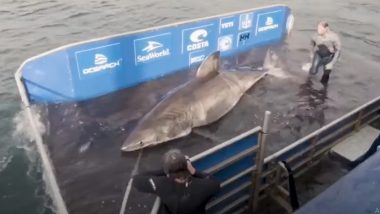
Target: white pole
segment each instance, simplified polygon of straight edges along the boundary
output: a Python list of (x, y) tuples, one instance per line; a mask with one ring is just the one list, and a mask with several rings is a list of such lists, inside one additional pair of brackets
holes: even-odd
[(126, 213), (125, 212), (126, 205), (128, 201), (130, 194), (133, 181), (133, 176), (137, 174), (139, 164), (142, 156), (143, 150), (141, 149), (138, 156), (137, 160), (131, 174), (131, 177), (128, 183), (125, 193), (122, 203), (122, 205), (119, 213), (122, 214)]
[(154, 203), (153, 207), (151, 211), (151, 214), (157, 214), (159, 210), (161, 202), (160, 198), (158, 197), (157, 197)]
[(266, 111), (265, 114), (263, 125), (263, 129), (259, 139), (259, 152), (258, 157), (256, 163), (256, 171), (254, 187), (253, 202), (252, 207), (254, 212), (257, 209), (259, 196), (260, 188), (261, 176), (264, 160), (265, 150), (266, 138), (269, 131), (269, 124), (271, 113), (270, 111)]
[(270, 119), (271, 113), (270, 111), (266, 111), (265, 114), (263, 126), (263, 132), (264, 134), (268, 134), (269, 130)]

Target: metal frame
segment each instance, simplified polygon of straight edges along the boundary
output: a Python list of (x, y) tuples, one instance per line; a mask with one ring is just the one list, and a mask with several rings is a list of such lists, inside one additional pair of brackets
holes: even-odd
[[(293, 171), (297, 172), (293, 176), (297, 177), (303, 174), (309, 169), (319, 163), (319, 159), (334, 146), (347, 137), (351, 133), (379, 118), (380, 118), (380, 97), (378, 97), (355, 109), (325, 126), (306, 136), (277, 152), (265, 158), (264, 165), (268, 166), (268, 169), (264, 171), (261, 178), (269, 180), (260, 190), (267, 193), (265, 197), (270, 196), (282, 206), (288, 213), (292, 213), (292, 209), (288, 202), (277, 194), (272, 194), (275, 192), (286, 197), (289, 196), (289, 192), (282, 186), (286, 183), (287, 177), (282, 168), (278, 163), (281, 157), (288, 161), (288, 163), (293, 163)], [(286, 153), (295, 149), (305, 143), (306, 147), (288, 157), (283, 157)], [(338, 123), (356, 115), (358, 115), (356, 118), (343, 124), (339, 127), (335, 127)], [(325, 131), (334, 128), (336, 128), (334, 132), (323, 135)], [(378, 105), (368, 110), (371, 105), (375, 105), (377, 102)]]
[(58, 214), (67, 214), (68, 212), (64, 201), (54, 172), (54, 168), (48, 154), (47, 150), (44, 145), (41, 134), (38, 131), (36, 124), (36, 119), (33, 114), (30, 108), (31, 104), (27, 91), (26, 86), (23, 80), (22, 75), (22, 70), (25, 65), (30, 62), (55, 52), (58, 51), (75, 46), (92, 42), (118, 37), (149, 31), (153, 31), (161, 28), (179, 25), (180, 24), (184, 24), (192, 22), (200, 21), (223, 16), (227, 16), (235, 14), (240, 13), (248, 12), (254, 10), (264, 9), (277, 6), (282, 6), (287, 7), (283, 4), (273, 4), (268, 6), (262, 7), (256, 7), (245, 10), (236, 11), (217, 15), (182, 21), (164, 25), (138, 30), (102, 37), (97, 38), (69, 44), (47, 51), (35, 56), (29, 58), (23, 62), (17, 70), (14, 75), (21, 99), (27, 113), (29, 121), (30, 121), (33, 134), (36, 140), (36, 144), (38, 152), (41, 158), (42, 164), (43, 169), (47, 179), (47, 186), (52, 193), (52, 198), (57, 210)]
[[(248, 204), (247, 209), (254, 209), (258, 202), (258, 196), (261, 182), (260, 182), (262, 167), (264, 159), (266, 136), (268, 134), (269, 126), (269, 122), (271, 113), (268, 111), (266, 111), (264, 121), (263, 128), (259, 127), (254, 128), (212, 148), (190, 158), (192, 162), (199, 160), (224, 148), (235, 143), (244, 138), (257, 133), (259, 134), (258, 139), (258, 145), (243, 152), (226, 160), (211, 168), (205, 171), (212, 174), (223, 169), (227, 167), (233, 163), (251, 154), (256, 152), (256, 160), (255, 165), (251, 167), (221, 183), (221, 188), (244, 176), (250, 173), (252, 174), (253, 178), (252, 182), (246, 182), (242, 184), (238, 187), (231, 191), (210, 201), (206, 208), (208, 209), (217, 205), (223, 202), (223, 200), (236, 193), (246, 188), (251, 188), (251, 193), (243, 196), (239, 198), (226, 207), (221, 210), (220, 213), (225, 213), (229, 211), (236, 206), (241, 203), (248, 200)], [(157, 197), (150, 214), (157, 214), (160, 207), (160, 199)]]
[[(367, 107), (377, 102), (380, 102), (380, 96), (359, 107), (355, 109), (341, 117), (333, 121), (327, 125), (300, 139), (290, 145), (279, 151), (269, 156), (264, 160), (264, 164), (266, 164), (276, 159), (282, 155), (283, 154), (313, 138), (319, 136), (322, 132), (327, 130), (327, 129), (331, 128), (335, 125), (344, 120), (357, 113), (361, 112)], [(378, 108), (379, 109), (372, 110), (375, 111), (380, 109), (380, 104)], [(358, 118), (360, 121), (363, 117), (362, 118)]]
[[(56, 209), (57, 213), (62, 214), (69, 214), (64, 200), (62, 195), (54, 172), (54, 167), (43, 142), (41, 134), (38, 131), (36, 123), (37, 121), (33, 114), (31, 110), (31, 104), (28, 96), (27, 91), (21, 77), (21, 72), (16, 72), (15, 75), (16, 83), (29, 120), (31, 124), (32, 131), (35, 137), (36, 141), (37, 150), (40, 155), (43, 169), (45, 175), (47, 179), (47, 186), (52, 194), (51, 196)], [(259, 132), (259, 148), (256, 147), (251, 149), (248, 153), (243, 151), (244, 154), (236, 158), (234, 157), (228, 160), (223, 162), (223, 166), (221, 165), (217, 167), (219, 168), (212, 171), (218, 171), (225, 167), (229, 166), (233, 162), (239, 160), (249, 154), (254, 152), (264, 154), (263, 152), (257, 152), (257, 150), (261, 150), (261, 147), (264, 147), (264, 143), (265, 137), (262, 136), (262, 127), (256, 127), (219, 145), (212, 148), (191, 158), (191, 161), (195, 161), (207, 156), (208, 155), (216, 152), (223, 148), (232, 144), (239, 140), (251, 135)], [(252, 167), (222, 183), (223, 187), (224, 186), (238, 179), (251, 172), (253, 172), (249, 170), (257, 170), (256, 167)], [(159, 199), (156, 199), (153, 207), (151, 213), (157, 213), (160, 205)], [(257, 161), (261, 163), (263, 162), (263, 155), (257, 155), (260, 157)], [(255, 177), (260, 178), (260, 175)]]
[(254, 184), (252, 192), (251, 202), (250, 204), (252, 207), (253, 212), (257, 209), (260, 190), (261, 179), (261, 175), (263, 167), (263, 162), (265, 154), (265, 148), (266, 138), (269, 132), (269, 124), (271, 113), (272, 112), (266, 111), (265, 114), (262, 132), (260, 133), (259, 140), (259, 144), (260, 150), (259, 155), (256, 156), (256, 172), (257, 173), (253, 174), (254, 178)]
[[(302, 150), (286, 158), (289, 162), (298, 161), (294, 168), (296, 177), (308, 170), (311, 166), (316, 164), (317, 159), (328, 151), (348, 134), (343, 132), (351, 129), (356, 130), (374, 120), (380, 117), (376, 112), (380, 110), (380, 105), (371, 111), (365, 112), (365, 109), (376, 102), (380, 102), (380, 97), (378, 97), (357, 108), (340, 118), (304, 137), (281, 150), (263, 159), (264, 155), (266, 136), (268, 133), (268, 119), (265, 120), (263, 128), (257, 127), (198, 155), (190, 159), (194, 161), (202, 158), (221, 149), (226, 146), (232, 144), (240, 139), (260, 131), (259, 140), (259, 146), (248, 152), (256, 152), (256, 164), (250, 168), (244, 171), (222, 183), (222, 187), (252, 172), (256, 172), (253, 181), (254, 185), (251, 193), (249, 205), (253, 208), (257, 207), (258, 201), (269, 195), (260, 196), (260, 191), (266, 191), (274, 185), (284, 196), (289, 195), (282, 186), (286, 180), (282, 175), (282, 173), (277, 163), (284, 154), (295, 149), (301, 145), (307, 145)], [(69, 214), (64, 201), (54, 172), (54, 168), (44, 144), (41, 135), (38, 131), (35, 118), (31, 109), (31, 104), (28, 95), (27, 90), (22, 78), (22, 68), (29, 62), (47, 55), (54, 52), (78, 45), (142, 32), (155, 30), (161, 28), (223, 16), (247, 12), (256, 9), (263, 9), (275, 6), (287, 6), (282, 4), (276, 4), (264, 7), (260, 7), (212, 16), (184, 21), (171, 24), (123, 33), (70, 44), (51, 50), (25, 60), (15, 73), (15, 78), (19, 92), (30, 122), (32, 131), (36, 140), (36, 146), (41, 158), (42, 165), (47, 181), (47, 186), (52, 193), (51, 197), (59, 214)], [(346, 119), (355, 115), (359, 114), (355, 120), (340, 127), (336, 132), (323, 136), (324, 132)], [(231, 160), (226, 161), (214, 170), (219, 170), (237, 159), (231, 157)], [(151, 213), (157, 213), (160, 202), (157, 198)], [(373, 115), (374, 117), (363, 123), (362, 121)], [(261, 185), (261, 180), (266, 178), (267, 181)], [(271, 176), (276, 177), (275, 182), (271, 181)], [(263, 170), (267, 165), (268, 169)]]
[[(310, 144), (300, 151), (286, 158), (290, 163), (298, 159), (298, 163), (293, 169), (298, 172), (294, 175), (297, 177), (305, 172), (309, 168), (317, 163), (316, 159), (328, 151), (348, 134), (346, 133), (334, 140), (334, 137), (338, 136), (349, 129), (357, 130), (361, 127), (380, 117), (377, 113), (380, 109), (380, 105), (367, 112), (365, 110), (370, 106), (380, 101), (380, 97), (378, 97), (355, 109), (325, 126), (306, 136), (277, 152), (263, 159), (265, 148), (266, 135), (268, 134), (270, 112), (266, 112), (263, 129), (261, 127), (257, 127), (191, 158), (192, 161), (196, 161), (225, 147), (241, 139), (257, 132), (260, 132), (258, 141), (259, 143), (258, 147), (254, 148), (247, 153), (256, 152), (256, 164), (250, 168), (222, 183), (222, 187), (249, 173), (254, 171), (254, 186), (249, 205), (256, 210), (258, 201), (268, 196), (268, 194), (263, 197), (259, 197), (261, 191), (266, 191), (274, 185), (277, 190), (282, 190), (283, 195), (288, 195), (285, 189), (281, 188), (286, 180), (281, 174), (282, 173), (277, 164), (279, 157), (303, 144)], [(55, 176), (54, 169), (43, 142), (42, 137), (37, 128), (36, 119), (33, 114), (27, 92), (21, 76), (21, 67), (15, 74), (16, 83), (29, 120), (31, 125), (31, 128), (36, 140), (37, 149), (40, 155), (42, 164), (47, 180), (47, 186), (52, 194), (51, 196), (54, 202), (58, 214), (68, 214), (66, 206), (59, 188), (57, 180)], [(359, 114), (355, 120), (345, 124), (333, 133), (323, 136), (323, 132), (333, 127), (344, 120), (355, 115)], [(234, 157), (217, 167), (214, 171), (218, 171), (244, 156)], [(276, 177), (275, 182), (267, 182), (261, 187), (261, 179), (269, 178), (274, 175)], [(151, 212), (153, 214), (157, 213), (160, 203), (159, 199), (157, 198)], [(281, 202), (281, 200), (277, 200), (282, 206), (288, 210), (289, 206)], [(375, 116), (364, 123), (362, 121), (373, 115)], [(262, 170), (265, 165), (269, 166), (267, 170)], [(332, 142), (325, 144), (332, 139)], [(309, 153), (312, 155), (305, 155)]]
[[(270, 196), (282, 206), (290, 214), (293, 210), (286, 198), (290, 196), (287, 189), (283, 187), (287, 180), (287, 176), (282, 167), (278, 165), (279, 159), (288, 152), (299, 149), (298, 146), (306, 145), (305, 147), (288, 157), (283, 158), (293, 165), (294, 177), (298, 177), (304, 173), (310, 168), (319, 162), (319, 158), (327, 152), (341, 140), (354, 130), (356, 130), (365, 125), (380, 117), (380, 97), (378, 97), (359, 107), (308, 135), (295, 142), (281, 150), (263, 159), (265, 151), (266, 136), (269, 130), (269, 124), (270, 112), (266, 112), (264, 121), (263, 130), (259, 127), (255, 128), (260, 131), (259, 135), (258, 146), (249, 151), (256, 151), (256, 161), (255, 165), (222, 183), (222, 187), (235, 180), (249, 173), (253, 173), (253, 186), (246, 183), (241, 185), (247, 187), (252, 186), (251, 196), (245, 195), (238, 199), (222, 211), (227, 212), (241, 202), (242, 198), (249, 199), (249, 208), (255, 210), (258, 206), (258, 202), (266, 197)], [(191, 160), (195, 161), (215, 152), (228, 145), (230, 145), (239, 140), (256, 132), (252, 130), (245, 133), (200, 154), (193, 157)], [(325, 131), (332, 128), (339, 123), (355, 115), (359, 115), (353, 120), (343, 124), (334, 132), (323, 135)], [(223, 197), (227, 197), (229, 193), (228, 193), (211, 202), (208, 207), (213, 206), (223, 201)], [(156, 199), (154, 206), (151, 213), (156, 214), (160, 205), (159, 199)], [(231, 161), (223, 161), (218, 168), (219, 169), (224, 167)], [(367, 108), (377, 103), (378, 101), (379, 105), (369, 110)], [(261, 183), (262, 179), (266, 179), (265, 183)], [(264, 190), (267, 194), (260, 195)], [(231, 160), (233, 160), (240, 157), (232, 157)], [(372, 118), (368, 119), (371, 115)]]

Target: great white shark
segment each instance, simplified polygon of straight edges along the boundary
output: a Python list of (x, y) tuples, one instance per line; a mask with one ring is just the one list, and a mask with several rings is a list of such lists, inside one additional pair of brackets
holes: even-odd
[(220, 63), (220, 52), (219, 51), (210, 55), (205, 59), (197, 70), (196, 77), (181, 87), (177, 88), (169, 94), (141, 119), (136, 127), (127, 138), (121, 148), (122, 151), (133, 151), (159, 144), (188, 135), (194, 127), (200, 127), (215, 122), (229, 112), (238, 102), (245, 92), (266, 75), (266, 73), (261, 73), (249, 71), (237, 71), (229, 72), (219, 71)]

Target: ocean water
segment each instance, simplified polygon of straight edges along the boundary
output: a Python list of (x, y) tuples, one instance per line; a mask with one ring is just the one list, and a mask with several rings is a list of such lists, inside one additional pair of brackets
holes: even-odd
[[(265, 80), (251, 96), (261, 101), (246, 101), (255, 106), (260, 115), (267, 109), (272, 110), (274, 123), (278, 124), (273, 127), (272, 148), (276, 150), (305, 135), (379, 95), (380, 75), (379, 70), (380, 50), (380, 25), (378, 21), (380, 17), (380, 2), (369, 0), (339, 0), (335, 1), (325, 0), (250, 1), (246, 0), (226, 1), (219, 0), (207, 1), (159, 1), (145, 0), (139, 1), (95, 0), (91, 1), (35, 0), (2, 0), (0, 7), (0, 133), (0, 213), (54, 213), (49, 198), (45, 192), (43, 179), (38, 159), (21, 105), (13, 75), (17, 68), (25, 59), (58, 46), (87, 39), (195, 18), (207, 16), (275, 3), (287, 4), (291, 7), (296, 18), (295, 27), (287, 43), (287, 50), (280, 52), (281, 66), (270, 65), (272, 77)], [(308, 61), (309, 40), (319, 20), (327, 20), (333, 30), (340, 34), (343, 45), (342, 56), (330, 79), (330, 84), (327, 90), (322, 88), (316, 78), (308, 79), (306, 74), (302, 71), (302, 65)], [(240, 122), (238, 117), (229, 116), (232, 122)], [(245, 110), (241, 105), (232, 115), (241, 110)], [(41, 126), (41, 131), (45, 131)]]

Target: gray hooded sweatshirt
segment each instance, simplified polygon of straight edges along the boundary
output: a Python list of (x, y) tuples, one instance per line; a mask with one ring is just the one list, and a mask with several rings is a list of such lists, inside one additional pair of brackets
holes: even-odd
[(337, 61), (340, 54), (341, 48), (341, 42), (339, 36), (334, 32), (330, 30), (329, 30), (323, 35), (315, 34), (312, 38), (312, 43), (316, 45), (313, 48), (313, 52), (316, 50), (319, 45), (325, 45), (331, 52), (335, 54), (333, 59), (332, 60), (328, 65), (329, 65), (330, 69), (334, 66)]

